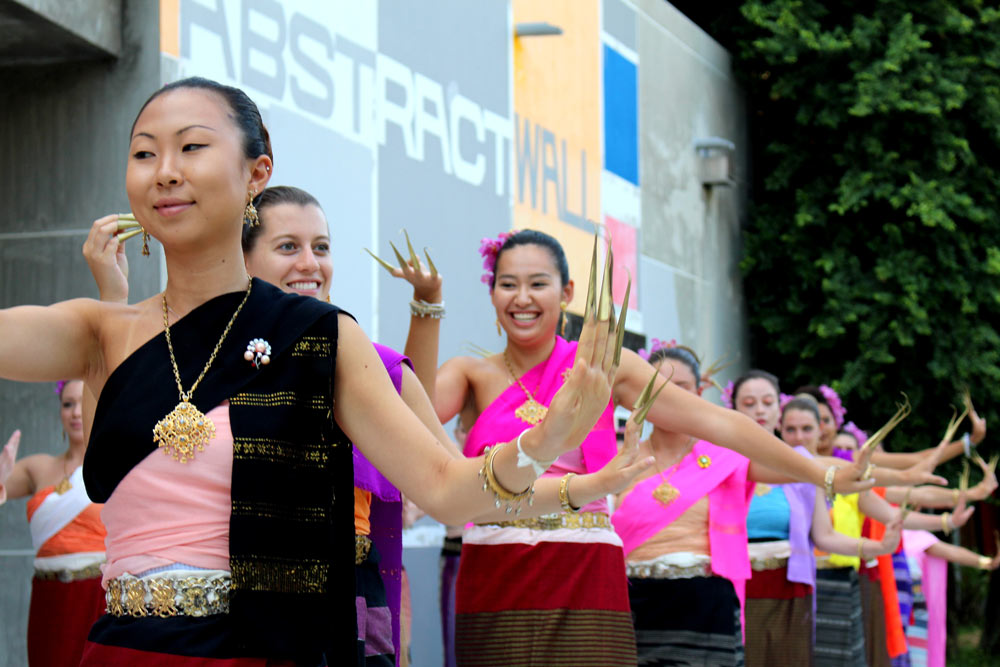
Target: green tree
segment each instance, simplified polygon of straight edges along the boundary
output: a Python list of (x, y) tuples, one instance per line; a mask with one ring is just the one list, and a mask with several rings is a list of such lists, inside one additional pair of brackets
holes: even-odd
[[(887, 419), (901, 391), (908, 393), (915, 411), (891, 439), (890, 449), (915, 449), (936, 443), (965, 385), (995, 430), (984, 446), (995, 451), (1000, 401), (1000, 214), (1000, 9), (979, 0), (844, 0), (835, 4), (813, 0), (747, 0), (716, 24), (716, 32), (731, 49), (747, 89), (752, 123), (752, 207), (745, 231), (744, 271), (755, 364), (776, 372), (787, 384), (828, 382), (840, 391), (855, 422), (874, 429)], [(1000, 650), (1000, 618), (983, 643)], [(993, 585), (992, 604), (1000, 607), (1000, 585)]]

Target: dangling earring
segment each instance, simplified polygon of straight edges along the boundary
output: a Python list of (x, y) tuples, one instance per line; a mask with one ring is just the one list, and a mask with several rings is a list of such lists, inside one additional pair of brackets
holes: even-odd
[(63, 440), (66, 441), (68, 440), (68, 436), (65, 430), (64, 429), (62, 433), (63, 437)]
[(260, 223), (258, 213), (252, 202), (254, 194), (251, 190), (248, 194), (248, 202), (245, 208), (244, 217), (244, 223), (249, 226), (259, 226)]
[(143, 256), (150, 256), (150, 252), (148, 243), (149, 239), (149, 234), (144, 228), (142, 231), (143, 240), (142, 251), (141, 251)]
[(327, 294), (326, 299), (325, 299), (327, 303), (331, 303), (331, 300), (329, 294)]
[(497, 317), (496, 323), (496, 327), (498, 335), (498, 336), (502, 336), (502, 332), (501, 325), (498, 318)]
[(566, 337), (567, 313), (568, 303), (565, 301), (560, 301), (561, 317), (562, 320), (561, 325), (561, 336), (564, 340)]

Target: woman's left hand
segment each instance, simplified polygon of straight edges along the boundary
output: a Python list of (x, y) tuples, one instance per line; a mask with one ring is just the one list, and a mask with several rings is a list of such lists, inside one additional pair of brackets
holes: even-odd
[(956, 505), (949, 518), (951, 524), (953, 529), (958, 529), (965, 525), (974, 512), (974, 506), (967, 506), (965, 495), (963, 492), (959, 497), (959, 501)]
[(633, 412), (625, 426), (624, 441), (617, 455), (610, 461), (597, 473), (601, 481), (600, 486), (604, 491), (604, 495), (615, 495), (623, 492), (645, 471), (649, 469), (655, 462), (652, 457), (639, 458), (639, 444), (642, 428), (642, 422), (636, 423), (637, 410)]
[(409, 253), (409, 260), (405, 259), (393, 243), (389, 242), (399, 265), (398, 269), (366, 249), (369, 254), (394, 277), (404, 279), (414, 287), (414, 300), (420, 300), (432, 303), (437, 303), (441, 302), (443, 280), (425, 247), (424, 252), (427, 263), (426, 268), (413, 247), (407, 232), (404, 230)]

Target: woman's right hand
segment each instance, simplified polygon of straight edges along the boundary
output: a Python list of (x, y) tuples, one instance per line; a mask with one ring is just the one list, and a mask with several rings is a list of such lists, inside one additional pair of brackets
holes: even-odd
[(128, 295), (128, 266), (124, 244), (118, 240), (118, 214), (111, 214), (94, 221), (82, 249), (85, 258), (97, 284), (101, 301), (127, 303)]
[(902, 513), (897, 511), (896, 518), (886, 525), (886, 530), (882, 538), (879, 543), (880, 550), (879, 555), (894, 553), (898, 548), (901, 537), (903, 522)]
[(20, 430), (15, 430), (0, 453), (0, 505), (6, 500), (6, 490), (5, 483), (13, 471), (17, 456), (17, 452), (21, 436)]
[(981, 481), (969, 490), (969, 495), (971, 499), (980, 501), (985, 499), (991, 497), (998, 487), (998, 481), (995, 472), (983, 458), (978, 456), (975, 460), (983, 471), (984, 477)]

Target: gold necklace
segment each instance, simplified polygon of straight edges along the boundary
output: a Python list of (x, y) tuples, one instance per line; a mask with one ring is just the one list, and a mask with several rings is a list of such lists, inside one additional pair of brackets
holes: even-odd
[(62, 495), (72, 489), (72, 483), (69, 481), (70, 473), (66, 472), (66, 459), (63, 463), (64, 478), (54, 486), (54, 490), (57, 494)]
[(665, 506), (668, 506), (681, 495), (680, 490), (675, 487), (670, 481), (687, 455), (691, 452), (695, 439), (691, 437), (686, 445), (686, 449), (682, 455), (672, 467), (669, 477), (664, 477), (664, 473), (657, 463), (657, 470), (663, 482), (652, 491), (653, 498)]
[(532, 425), (536, 425), (545, 419), (547, 412), (547, 407), (539, 403), (515, 373), (508, 352), (505, 348), (503, 355), (506, 367), (511, 376), (523, 391), (527, 398), (525, 402), (515, 410), (515, 415), (521, 420)]
[(205, 366), (188, 392), (184, 391), (171, 340), (168, 316), (168, 306), (165, 291), (162, 298), (165, 335), (172, 366), (181, 400), (171, 412), (157, 423), (153, 430), (154, 440), (165, 453), (184, 463), (194, 458), (195, 450), (204, 452), (204, 447), (216, 435), (215, 424), (190, 402), (190, 397), (202, 380), (213, 363), (226, 337), (248, 298), (252, 287), (252, 280), (248, 279), (248, 286), (243, 299), (226, 326), (214, 348)]

